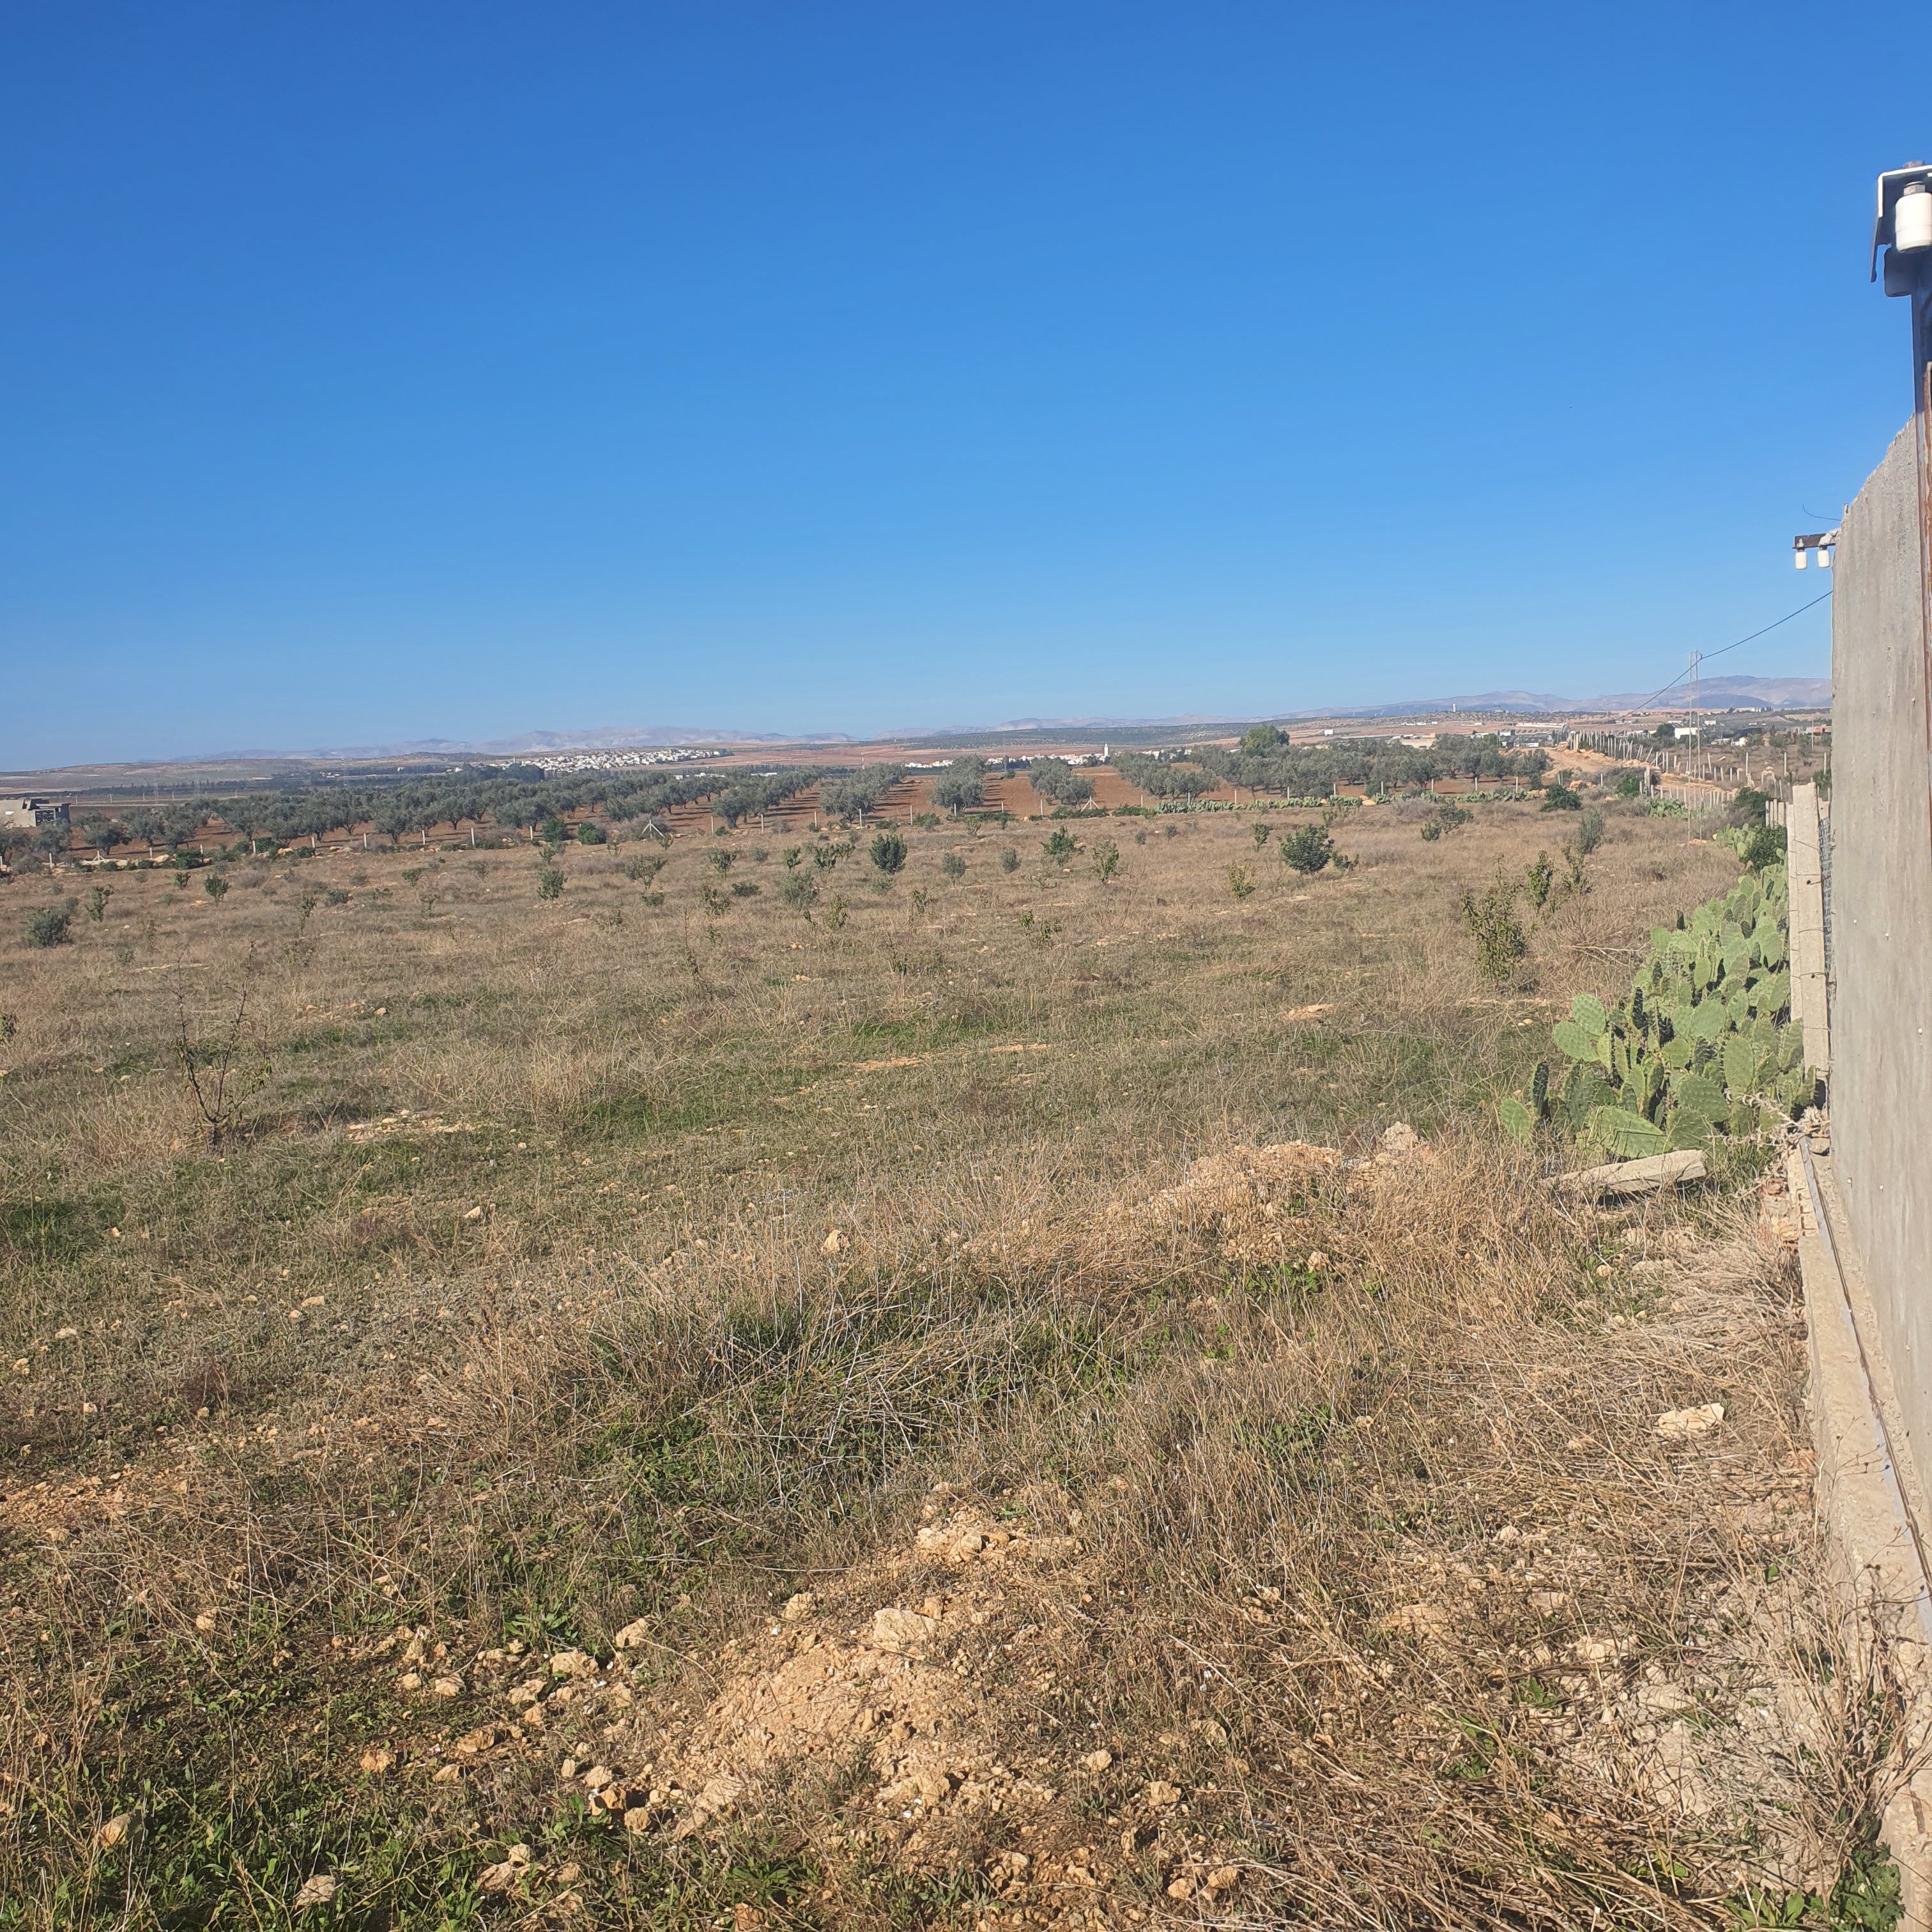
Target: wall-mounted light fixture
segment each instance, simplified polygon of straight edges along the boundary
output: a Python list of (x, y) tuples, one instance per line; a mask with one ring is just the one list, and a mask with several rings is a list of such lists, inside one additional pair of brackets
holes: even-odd
[(1828, 532), (1796, 536), (1793, 539), (1794, 560), (1797, 569), (1805, 569), (1808, 562), (1814, 555), (1819, 568), (1825, 570), (1832, 568), (1834, 550), (1840, 532), (1835, 529)]
[(1912, 324), (1913, 393), (1916, 412), (1928, 407), (1926, 372), (1932, 361), (1932, 166), (1916, 161), (1904, 168), (1888, 171), (1878, 177), (1876, 211), (1871, 246), (1871, 277), (1876, 281), (1881, 275), (1886, 296), (1911, 298)]

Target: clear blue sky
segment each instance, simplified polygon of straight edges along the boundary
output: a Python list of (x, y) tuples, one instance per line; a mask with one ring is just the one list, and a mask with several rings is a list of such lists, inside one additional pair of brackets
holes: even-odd
[[(1509, 686), (1577, 694), (1643, 686), (1803, 601), (1789, 538), (1834, 518), (1908, 413), (1906, 316), (1865, 281), (1873, 177), (1932, 150), (1922, 20), (1903, 8), (1334, 8), (1168, 4), (63, 4), (9, 8), (0, 26), (0, 764), (638, 723), (870, 731), (1032, 715), (1232, 713)], [(1829, 634), (1823, 608), (1724, 662), (1756, 674), (1822, 674)]]

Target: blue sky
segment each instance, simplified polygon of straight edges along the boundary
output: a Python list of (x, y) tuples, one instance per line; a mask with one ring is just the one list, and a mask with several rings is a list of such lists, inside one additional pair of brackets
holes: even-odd
[[(1902, 9), (1439, 8), (920, 4), (103, 5), (76, 0), (1, 21), (0, 764), (357, 743), (629, 723), (863, 731), (1040, 715), (1234, 714), (1513, 686), (1575, 694), (1643, 687), (1804, 601), (1789, 538), (1834, 519), (1908, 412), (1906, 316), (1865, 280), (1874, 176), (1930, 152), (1922, 22)], [(1826, 607), (1724, 661), (1740, 673), (1819, 675), (1828, 667)]]

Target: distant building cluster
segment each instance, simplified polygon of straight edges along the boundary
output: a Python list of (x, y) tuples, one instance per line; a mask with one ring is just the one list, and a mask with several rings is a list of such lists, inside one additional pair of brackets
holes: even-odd
[(592, 752), (527, 757), (518, 760), (551, 773), (642, 768), (725, 758), (728, 754), (722, 749), (678, 747), (646, 751)]

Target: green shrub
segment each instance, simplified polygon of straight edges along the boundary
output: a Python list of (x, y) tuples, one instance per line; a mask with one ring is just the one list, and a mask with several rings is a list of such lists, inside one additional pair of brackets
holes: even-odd
[(1434, 842), (1472, 820), (1473, 814), (1466, 808), (1451, 804), (1438, 805), (1428, 815), (1420, 827), (1420, 835), (1424, 842)]
[(1264, 822), (1256, 822), (1251, 827), (1251, 832), (1254, 844), (1258, 850), (1265, 844), (1270, 836), (1273, 828)]
[(868, 849), (871, 861), (878, 871), (889, 878), (895, 875), (903, 868), (908, 850), (904, 836), (892, 832), (882, 831), (874, 836)]
[(1520, 887), (1500, 874), (1480, 898), (1466, 890), (1460, 903), (1466, 927), (1474, 941), (1478, 969), (1498, 987), (1507, 986), (1528, 951), (1527, 938), (1514, 913), (1514, 902)]
[(1018, 869), (1020, 861), (1017, 850), (1011, 846), (1002, 849), (998, 860), (1002, 872), (1010, 874)]
[(218, 902), (229, 890), (229, 882), (226, 878), (217, 872), (211, 872), (203, 879), (204, 890), (211, 898)]
[(1586, 856), (1594, 852), (1600, 844), (1605, 831), (1605, 818), (1602, 810), (1593, 808), (1582, 812), (1580, 821), (1576, 844), (1581, 854)]
[(1064, 826), (1058, 826), (1042, 843), (1042, 849), (1047, 856), (1064, 864), (1073, 856), (1078, 849), (1077, 842), (1073, 836)]
[(1744, 864), (1755, 872), (1762, 872), (1766, 867), (1780, 862), (1785, 857), (1786, 849), (1786, 832), (1784, 827), (1760, 824), (1750, 831), (1738, 847), (1738, 855)]
[(1580, 795), (1570, 788), (1568, 785), (1558, 781), (1552, 783), (1546, 788), (1540, 808), (1543, 812), (1570, 811), (1580, 812), (1583, 807)]
[(811, 872), (795, 868), (785, 873), (778, 889), (781, 903), (790, 910), (808, 914), (810, 908), (818, 897), (819, 889), (816, 879)]
[(87, 905), (87, 914), (91, 922), (98, 924), (103, 922), (107, 904), (112, 896), (112, 888), (97, 882), (90, 890)]
[(760, 887), (757, 882), (748, 880), (740, 880), (733, 883), (730, 888), (733, 896), (740, 898), (747, 898), (760, 895)]
[(662, 856), (652, 854), (640, 854), (633, 856), (624, 862), (622, 870), (626, 878), (634, 882), (649, 886), (667, 862)]
[(1254, 880), (1246, 868), (1239, 864), (1231, 863), (1227, 868), (1227, 878), (1232, 895), (1238, 902), (1244, 899), (1254, 891)]
[(1322, 872), (1336, 856), (1334, 843), (1324, 826), (1308, 825), (1284, 835), (1277, 847), (1282, 862), (1299, 874), (1310, 877)]
[(554, 864), (544, 863), (538, 866), (536, 875), (537, 895), (540, 901), (554, 901), (560, 896), (564, 887), (564, 874), (561, 868)]
[(1615, 796), (1623, 800), (1635, 800), (1642, 795), (1642, 778), (1639, 773), (1631, 771), (1624, 771), (1618, 776), (1615, 787)]
[(1095, 876), (1103, 884), (1110, 882), (1118, 870), (1120, 856), (1118, 845), (1112, 838), (1098, 841), (1092, 850), (1091, 862)]
[(561, 818), (554, 815), (542, 821), (537, 828), (537, 836), (543, 843), (554, 846), (560, 846), (568, 836), (568, 828)]
[(727, 873), (735, 862), (738, 855), (735, 850), (727, 848), (713, 848), (706, 854), (707, 861), (716, 872), (722, 877)]
[(77, 902), (70, 898), (63, 902), (36, 908), (28, 915), (26, 933), (29, 946), (38, 948), (46, 948), (71, 943), (70, 926)]
[(913, 815), (910, 820), (912, 825), (922, 830), (937, 830), (940, 823), (938, 815), (931, 813), (921, 813)]
[(339, 888), (330, 887), (322, 895), (324, 904), (332, 908), (348, 903), (350, 896), (348, 892)]
[(796, 869), (800, 863), (802, 854), (802, 848), (798, 846), (784, 849), (781, 854), (782, 864), (787, 871)]
[(589, 820), (577, 826), (576, 836), (578, 843), (586, 845), (601, 845), (608, 842), (604, 831)]
[(1533, 905), (1540, 910), (1547, 904), (1553, 886), (1555, 877), (1554, 868), (1546, 850), (1540, 850), (1535, 860), (1526, 868), (1525, 889)]
[(942, 856), (940, 868), (943, 874), (949, 881), (956, 882), (964, 878), (967, 868), (963, 856), (956, 851), (949, 851)]

